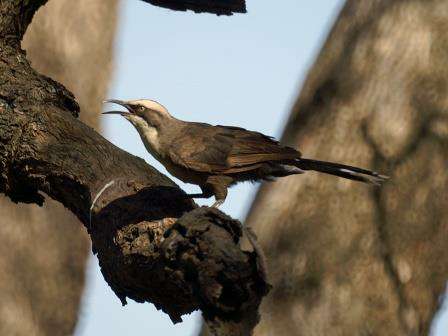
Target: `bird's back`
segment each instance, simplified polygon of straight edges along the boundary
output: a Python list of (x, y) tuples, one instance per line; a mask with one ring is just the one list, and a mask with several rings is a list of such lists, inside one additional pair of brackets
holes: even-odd
[(174, 161), (187, 167), (193, 170), (217, 174), (228, 174), (251, 169), (263, 162), (292, 160), (300, 157), (300, 152), (292, 148), (280, 145), (277, 141), (270, 137), (258, 132), (250, 131), (238, 127), (217, 125), (215, 126), (203, 123), (185, 123), (184, 127), (180, 129), (175, 139), (170, 145), (169, 151), (172, 155)]

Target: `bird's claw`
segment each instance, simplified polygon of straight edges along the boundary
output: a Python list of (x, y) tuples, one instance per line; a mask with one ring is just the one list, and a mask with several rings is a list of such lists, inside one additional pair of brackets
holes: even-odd
[(224, 200), (217, 200), (213, 203), (212, 208), (219, 208), (219, 206), (223, 204)]

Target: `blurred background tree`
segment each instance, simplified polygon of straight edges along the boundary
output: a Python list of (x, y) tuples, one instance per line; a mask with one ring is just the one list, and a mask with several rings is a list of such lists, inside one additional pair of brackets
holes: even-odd
[(390, 175), (391, 180), (381, 188), (374, 188), (340, 179), (308, 173), (298, 178), (284, 178), (275, 183), (262, 185), (245, 223), (255, 228), (267, 256), (273, 290), (263, 304), (261, 323), (256, 330), (257, 335), (427, 335), (443, 294), (448, 276), (447, 194), (448, 186), (448, 101), (447, 97), (448, 77), (448, 3), (443, 0), (425, 1), (349, 0), (343, 9), (306, 81), (289, 119), (281, 141), (299, 149), (309, 157), (368, 167)]
[[(47, 199), (43, 208), (36, 205), (14, 204), (2, 195), (0, 202), (0, 216), (2, 220), (0, 227), (0, 235), (2, 239), (0, 246), (0, 320), (0, 335), (69, 335), (73, 333), (78, 317), (78, 313), (85, 282), (85, 268), (90, 246), (87, 234), (74, 215), (65, 209), (60, 203)], [(117, 1), (113, 0), (60, 0), (50, 2), (38, 12), (23, 41), (23, 46), (35, 69), (65, 85), (76, 97), (81, 107), (81, 119), (94, 128), (99, 128), (98, 118), (102, 100), (105, 96), (111, 72), (113, 41), (116, 23)]]

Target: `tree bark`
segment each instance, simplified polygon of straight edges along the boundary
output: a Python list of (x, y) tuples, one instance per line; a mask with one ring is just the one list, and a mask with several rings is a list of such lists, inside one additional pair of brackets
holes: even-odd
[(448, 3), (443, 0), (390, 1), (386, 0), (348, 0), (309, 75), (295, 105), (283, 136), (284, 143), (301, 149), (304, 156), (365, 167), (390, 175), (391, 181), (378, 188), (315, 173), (281, 179), (260, 189), (246, 223), (254, 228), (267, 255), (270, 280), (274, 288), (262, 306), (262, 320), (255, 335), (427, 335), (448, 277), (447, 193), (448, 187), (448, 100), (446, 96), (448, 84)]
[[(0, 227), (0, 235), (3, 239), (0, 245), (0, 291), (2, 298), (0, 302), (0, 335), (69, 335), (73, 333), (76, 324), (85, 281), (85, 268), (90, 246), (87, 234), (76, 218), (59, 203), (47, 197), (43, 208), (35, 205), (15, 204), (3, 196), (0, 200), (0, 216), (2, 220)], [(50, 2), (38, 12), (24, 38), (23, 45), (32, 64), (39, 72), (48, 75), (64, 84), (74, 92), (81, 106), (81, 119), (89, 125), (97, 129), (101, 103), (106, 93), (111, 67), (112, 44), (116, 23), (117, 1), (89, 0), (61, 0)]]
[[(200, 308), (211, 328), (219, 335), (249, 335), (258, 320), (258, 306), (268, 289), (255, 251), (243, 251), (239, 245), (242, 235), (240, 224), (217, 210), (205, 208), (198, 209), (173, 182), (140, 159), (115, 147), (78, 119), (79, 107), (73, 96), (64, 86), (36, 72), (30, 65), (18, 44), (34, 12), (46, 1), (34, 2), (15, 0), (0, 3), (0, 133), (0, 190), (14, 202), (35, 203), (41, 205), (45, 200), (43, 193), (58, 201), (74, 213), (87, 228), (92, 240), (92, 249), (97, 253), (103, 276), (124, 305), (128, 297), (139, 302), (151, 302), (168, 314), (174, 322), (181, 321), (181, 315)], [(3, 23), (14, 26), (3, 27)]]

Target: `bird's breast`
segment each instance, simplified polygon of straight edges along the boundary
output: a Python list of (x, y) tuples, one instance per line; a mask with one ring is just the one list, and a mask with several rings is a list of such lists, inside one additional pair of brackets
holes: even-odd
[(143, 143), (148, 152), (165, 167), (170, 174), (177, 178), (186, 183), (199, 184), (197, 185), (203, 184), (206, 178), (205, 174), (198, 173), (178, 165), (173, 162), (169, 157), (169, 155), (165, 155), (165, 150), (163, 143), (160, 142), (160, 137), (157, 129), (153, 128), (144, 128), (139, 132)]

